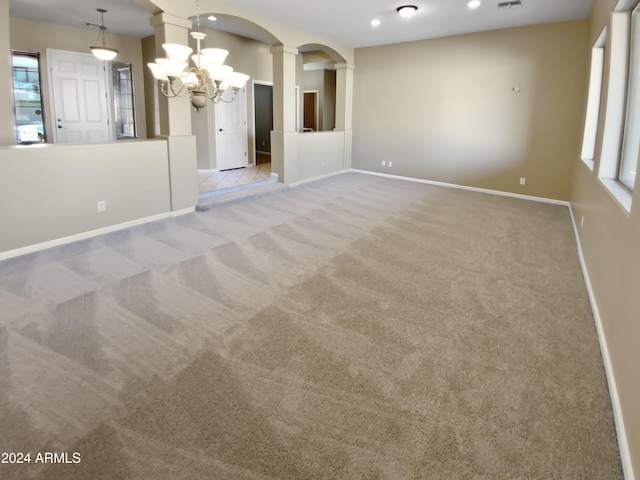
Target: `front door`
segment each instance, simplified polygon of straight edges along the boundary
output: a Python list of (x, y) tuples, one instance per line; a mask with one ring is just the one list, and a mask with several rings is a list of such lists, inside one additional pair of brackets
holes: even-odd
[(103, 143), (111, 141), (111, 129), (109, 123), (109, 119), (107, 99), (107, 86), (105, 62), (89, 54), (48, 49), (47, 51), (51, 75), (50, 79), (54, 119), (55, 142), (66, 144), (80, 144)]
[[(234, 101), (230, 103), (220, 102), (215, 105), (216, 145), (217, 170), (224, 170), (248, 166), (248, 138), (247, 119), (246, 96), (246, 89), (242, 88), (238, 92)], [(226, 100), (233, 97), (233, 89), (229, 89), (224, 92), (223, 98)]]

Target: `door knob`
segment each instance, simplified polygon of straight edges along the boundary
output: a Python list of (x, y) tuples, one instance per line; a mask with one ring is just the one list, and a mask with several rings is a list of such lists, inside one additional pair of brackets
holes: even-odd
[(221, 128), (218, 130), (221, 132), (224, 130)]

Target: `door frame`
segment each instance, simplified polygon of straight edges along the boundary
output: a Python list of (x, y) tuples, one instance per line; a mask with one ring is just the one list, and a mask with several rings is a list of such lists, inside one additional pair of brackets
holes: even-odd
[[(47, 64), (46, 68), (49, 98), (48, 103), (51, 129), (53, 132), (52, 136), (54, 144), (58, 144), (58, 131), (56, 117), (54, 98), (53, 69), (51, 58), (52, 52), (61, 52), (74, 55), (78, 57), (85, 57), (96, 58), (91, 54), (80, 52), (58, 49), (46, 48), (46, 58)], [(112, 143), (115, 139), (114, 110), (113, 101), (113, 85), (111, 75), (111, 61), (103, 61), (103, 73), (105, 81), (105, 85), (106, 97), (105, 97), (109, 136), (108, 141)]]
[[(244, 159), (246, 163), (241, 166), (231, 168), (240, 168), (252, 165), (249, 161), (249, 119), (247, 118), (248, 114), (248, 99), (249, 91), (246, 86), (239, 89), (242, 93), (244, 104), (243, 108), (238, 108), (242, 115), (243, 126), (245, 134), (243, 140)], [(215, 153), (216, 163), (216, 170), (220, 171), (220, 157), (221, 143), (220, 139), (222, 130), (219, 124), (219, 108), (226, 105), (235, 104), (240, 101), (240, 96), (234, 93), (233, 95), (234, 99), (232, 102), (225, 102), (215, 103), (213, 106), (214, 110), (213, 114), (214, 118)], [(225, 93), (232, 92), (229, 88)]]
[(257, 165), (257, 149), (255, 144), (256, 132), (255, 116), (256, 112), (256, 103), (255, 86), (258, 85), (269, 86), (273, 88), (273, 82), (269, 81), (257, 80), (251, 79), (251, 92), (252, 98), (250, 104), (251, 111), (250, 114), (251, 119), (250, 122), (251, 128), (251, 132), (249, 132), (249, 136), (253, 138), (251, 153), (252, 165)]
[(320, 95), (320, 91), (316, 89), (305, 89), (303, 92), (303, 132), (304, 130), (304, 115), (305, 117), (304, 108), (304, 94), (315, 94), (315, 127), (316, 127), (314, 131), (316, 132), (320, 131), (319, 119)]

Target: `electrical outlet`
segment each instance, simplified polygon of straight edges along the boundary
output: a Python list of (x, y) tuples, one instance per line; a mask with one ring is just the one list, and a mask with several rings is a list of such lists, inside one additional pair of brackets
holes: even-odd
[(106, 201), (98, 201), (97, 204), (97, 210), (98, 212), (102, 212), (106, 211)]
[(520, 180), (520, 185), (525, 185), (526, 183), (526, 179), (525, 177), (521, 177)]
[(393, 162), (389, 161), (388, 166), (391, 167), (392, 167), (392, 163)]
[(382, 166), (386, 166), (386, 161), (383, 161), (381, 162)]

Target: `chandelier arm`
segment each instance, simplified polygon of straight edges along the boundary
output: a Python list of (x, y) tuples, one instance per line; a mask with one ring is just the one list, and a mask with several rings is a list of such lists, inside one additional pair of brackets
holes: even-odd
[(170, 98), (172, 98), (176, 95), (171, 95), (167, 88), (167, 82), (165, 81), (161, 81), (160, 84), (160, 91), (165, 97)]
[(226, 100), (222, 98), (222, 95), (223, 91), (219, 96), (219, 101), (223, 102), (224, 103), (231, 103), (235, 101), (239, 89), (235, 88), (231, 88), (233, 89), (233, 95), (231, 99), (227, 100)]
[(177, 92), (174, 89), (174, 85), (175, 77), (172, 81), (171, 77), (169, 83), (171, 92), (173, 95), (175, 97), (183, 95), (185, 93), (184, 91), (187, 85), (183, 84)]
[(205, 78), (201, 81), (200, 88), (201, 90), (205, 91), (208, 98), (213, 101), (218, 95), (218, 91), (217, 87), (213, 84), (207, 82)]

